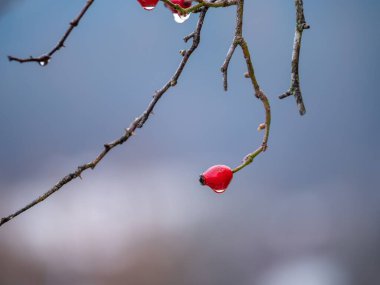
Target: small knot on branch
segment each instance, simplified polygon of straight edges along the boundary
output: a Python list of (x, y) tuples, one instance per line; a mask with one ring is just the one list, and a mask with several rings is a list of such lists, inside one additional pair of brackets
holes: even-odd
[(260, 90), (255, 93), (256, 98), (261, 99), (261, 100), (265, 98), (265, 96), (262, 90)]
[(88, 168), (90, 167), (86, 164), (84, 165), (78, 166), (76, 173), (75, 171), (76, 176), (81, 178), (81, 173), (87, 169)]
[(75, 21), (71, 21), (70, 24), (73, 28), (74, 27), (78, 26), (79, 21), (77, 20), (73, 20)]
[[(141, 116), (135, 119), (135, 123), (137, 128), (142, 128), (145, 122), (148, 118), (149, 114), (146, 110)], [(131, 133), (130, 131), (130, 135), (134, 135), (134, 134), (133, 130)]]
[(4, 224), (5, 223), (11, 219), (8, 218), (1, 218), (0, 222), (0, 226)]
[(259, 131), (266, 129), (266, 124), (265, 123), (261, 123), (261, 125), (260, 123), (257, 129)]
[(310, 25), (305, 22), (301, 23), (300, 22), (297, 26), (298, 31), (301, 32), (304, 30), (309, 29), (310, 29)]
[(254, 158), (251, 154), (249, 154), (244, 157), (242, 162), (245, 163), (252, 163)]

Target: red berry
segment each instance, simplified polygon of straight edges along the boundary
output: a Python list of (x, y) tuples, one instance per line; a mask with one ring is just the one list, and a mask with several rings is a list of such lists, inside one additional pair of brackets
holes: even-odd
[(157, 4), (159, 0), (138, 0), (138, 1), (145, 10), (150, 10), (154, 9)]
[(219, 193), (223, 193), (226, 189), (231, 181), (233, 177), (233, 173), (231, 169), (227, 166), (223, 165), (215, 165), (206, 170), (203, 174), (200, 175), (200, 179), (199, 180), (202, 185), (206, 185), (210, 187), (214, 192)]

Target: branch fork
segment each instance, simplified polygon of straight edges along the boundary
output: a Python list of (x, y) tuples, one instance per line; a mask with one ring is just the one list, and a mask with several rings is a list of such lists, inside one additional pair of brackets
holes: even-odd
[(291, 74), (291, 85), (289, 89), (283, 94), (279, 96), (279, 99), (283, 99), (288, 97), (292, 95), (295, 97), (298, 108), (300, 115), (304, 115), (306, 113), (306, 109), (304, 104), (300, 85), (299, 72), (299, 63), (301, 47), (302, 35), (304, 30), (311, 27), (306, 23), (304, 13), (303, 4), (303, 0), (295, 0), (296, 16), (296, 24), (292, 56), (292, 61), (291, 65), (292, 69)]

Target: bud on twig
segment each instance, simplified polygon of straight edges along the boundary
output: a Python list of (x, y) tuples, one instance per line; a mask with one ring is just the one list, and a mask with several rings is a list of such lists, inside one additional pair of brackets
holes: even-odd
[(266, 128), (266, 124), (264, 123), (262, 123), (258, 126), (257, 130), (260, 131), (265, 129)]

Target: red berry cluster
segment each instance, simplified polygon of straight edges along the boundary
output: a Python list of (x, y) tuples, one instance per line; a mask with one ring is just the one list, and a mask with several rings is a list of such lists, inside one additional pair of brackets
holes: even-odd
[[(145, 10), (153, 10), (156, 6), (159, 1), (160, 0), (138, 0), (138, 1)], [(177, 11), (168, 5), (164, 5), (172, 11), (175, 21), (179, 23), (183, 23), (185, 21), (189, 18), (190, 14), (186, 15), (179, 15)], [(192, 1), (193, 0), (171, 0), (172, 3), (178, 5), (183, 8), (187, 8), (191, 7)]]

